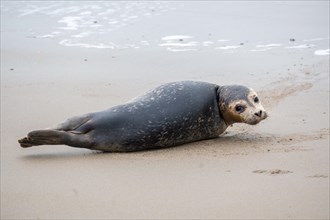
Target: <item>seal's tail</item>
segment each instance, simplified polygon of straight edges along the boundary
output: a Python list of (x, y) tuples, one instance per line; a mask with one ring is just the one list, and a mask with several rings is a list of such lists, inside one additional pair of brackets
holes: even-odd
[(26, 148), (34, 146), (43, 145), (59, 145), (63, 144), (75, 147), (85, 148), (90, 148), (93, 146), (92, 145), (87, 135), (86, 135), (82, 133), (66, 131), (50, 130), (36, 130), (28, 133), (27, 137), (25, 137), (17, 141), (19, 142), (21, 147)]

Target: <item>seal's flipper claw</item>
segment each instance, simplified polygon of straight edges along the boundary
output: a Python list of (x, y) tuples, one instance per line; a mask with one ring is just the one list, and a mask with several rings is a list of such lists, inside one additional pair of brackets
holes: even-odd
[(38, 144), (32, 143), (34, 142), (27, 137), (24, 138), (18, 140), (18, 141), (20, 145), (22, 148), (26, 148), (31, 147), (36, 145)]

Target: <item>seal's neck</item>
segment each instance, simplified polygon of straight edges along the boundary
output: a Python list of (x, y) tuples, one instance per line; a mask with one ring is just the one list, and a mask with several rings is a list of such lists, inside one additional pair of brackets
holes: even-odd
[(227, 126), (231, 126), (233, 124), (237, 122), (238, 121), (233, 120), (234, 117), (233, 116), (230, 111), (227, 110), (225, 105), (221, 106), (220, 104), (220, 112)]
[(223, 96), (224, 94), (223, 90), (226, 89), (222, 86), (219, 86), (218, 90), (217, 91), (218, 104), (220, 115), (223, 119), (225, 123), (227, 126), (231, 126), (232, 124), (236, 123), (233, 116), (230, 111), (229, 111), (227, 106), (225, 102), (225, 100)]

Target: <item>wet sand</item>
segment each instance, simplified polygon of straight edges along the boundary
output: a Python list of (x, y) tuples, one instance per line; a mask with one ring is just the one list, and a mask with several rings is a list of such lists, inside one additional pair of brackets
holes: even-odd
[[(329, 219), (329, 55), (321, 56), (315, 55), (314, 51), (321, 48), (289, 49), (279, 48), (258, 52), (247, 52), (248, 43), (238, 52), (229, 53), (216, 49), (200, 49), (175, 53), (159, 47), (132, 49), (106, 49), (71, 47), (56, 44), (54, 39), (38, 39), (16, 34), (7, 29), (1, 29), (4, 36), (1, 60), (1, 219), (181, 219)], [(259, 93), (261, 101), (270, 114), (268, 119), (255, 126), (236, 124), (218, 138), (166, 149), (132, 153), (101, 153), (83, 149), (70, 148), (66, 146), (43, 146), (26, 149), (20, 148), (17, 140), (31, 130), (48, 127), (72, 116), (105, 109), (122, 103), (160, 84), (177, 80), (200, 80), (220, 84), (242, 84), (252, 87)], [(189, 11), (169, 11), (159, 17), (162, 22), (183, 12), (205, 18), (203, 7)], [(298, 46), (305, 39), (311, 39), (310, 30), (299, 27), (294, 37)], [(282, 45), (290, 45), (290, 34), (282, 33), (284, 40), (275, 36)], [(330, 47), (328, 41), (320, 41), (325, 49)], [(17, 45), (10, 39), (11, 34), (18, 38)], [(123, 33), (133, 35), (133, 30), (123, 29)], [(303, 5), (304, 10), (313, 10), (313, 6)], [(242, 16), (240, 21), (249, 20)]]

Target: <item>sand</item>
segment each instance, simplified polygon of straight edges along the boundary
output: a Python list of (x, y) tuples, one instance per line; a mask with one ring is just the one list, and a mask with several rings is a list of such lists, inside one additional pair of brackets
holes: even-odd
[[(64, 17), (89, 15), (88, 11), (102, 13), (105, 9), (94, 7), (78, 8), (90, 3), (47, 3), (33, 7), (33, 3), (24, 2), (19, 6), (1, 2), (2, 7), (1, 42), (1, 219), (329, 219), (329, 54), (328, 2), (294, 2), (246, 3), (242, 4), (222, 2), (169, 2), (135, 5), (131, 2), (118, 3), (117, 10), (121, 12), (133, 8), (127, 25), (115, 26), (116, 20), (107, 21), (112, 30), (99, 37), (83, 38), (69, 36), (100, 28), (91, 26), (103, 22), (106, 18), (94, 16), (89, 27), (73, 21), (56, 22)], [(17, 140), (31, 130), (48, 127), (72, 116), (105, 109), (125, 102), (160, 84), (178, 80), (200, 80), (220, 84), (242, 84), (252, 87), (259, 93), (261, 101), (271, 116), (256, 126), (236, 124), (218, 138), (166, 149), (132, 153), (103, 153), (63, 146), (42, 146), (26, 149), (20, 148)], [(69, 27), (77, 29), (60, 29), (60, 34), (53, 33), (53, 27)], [(50, 14), (61, 8), (67, 8), (55, 15)], [(108, 35), (113, 44), (104, 39)]]

